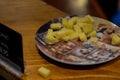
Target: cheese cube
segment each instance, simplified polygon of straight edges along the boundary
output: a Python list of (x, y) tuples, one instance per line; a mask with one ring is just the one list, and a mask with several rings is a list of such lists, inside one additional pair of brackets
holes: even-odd
[(96, 37), (91, 37), (90, 40), (92, 42), (97, 42), (98, 40), (98, 38)]
[(54, 30), (59, 29), (62, 27), (61, 23), (52, 23), (50, 26), (50, 28)]
[(97, 34), (98, 33), (94, 30), (87, 35), (87, 36), (92, 37), (96, 36)]
[(47, 43), (54, 43), (60, 41), (54, 36), (56, 35), (55, 32), (54, 33), (52, 29), (48, 29), (48, 31), (46, 35), (45, 40)]
[(87, 35), (86, 37), (85, 33), (80, 33), (79, 36), (81, 41), (86, 41), (87, 39)]
[(47, 78), (50, 74), (51, 71), (48, 69), (44, 67), (42, 67), (38, 69), (38, 72), (42, 77)]
[(82, 28), (83, 32), (86, 34), (90, 33), (93, 29), (92, 24), (87, 24), (83, 27)]
[(120, 37), (116, 34), (111, 34), (112, 42), (113, 45), (117, 45), (120, 44)]

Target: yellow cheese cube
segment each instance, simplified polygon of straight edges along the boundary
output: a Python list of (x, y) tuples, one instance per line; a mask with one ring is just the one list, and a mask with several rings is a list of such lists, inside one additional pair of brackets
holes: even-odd
[(90, 40), (92, 42), (97, 42), (98, 40), (98, 38), (96, 37), (91, 37)]
[(53, 30), (52, 29), (48, 29), (47, 35), (48, 33), (48, 35), (52, 35), (53, 34)]
[(72, 29), (74, 24), (73, 23), (72, 21), (68, 21), (68, 23), (67, 28)]
[(81, 41), (86, 41), (87, 39), (87, 35), (86, 37), (85, 33), (80, 33), (79, 36)]
[(70, 40), (70, 36), (65, 36), (60, 38), (62, 39), (60, 40), (66, 41)]
[(73, 30), (74, 28), (75, 32), (79, 32), (77, 33), (82, 32), (81, 27), (79, 24), (75, 24), (77, 25), (74, 25)]
[(75, 24), (76, 24), (78, 17), (73, 17), (67, 20), (69, 21), (65, 21), (68, 23), (67, 24), (66, 28), (72, 29)]
[(68, 19), (66, 18), (62, 18), (62, 26), (66, 28), (68, 27)]
[(114, 45), (120, 44), (120, 37), (116, 34), (111, 34), (112, 42), (113, 46)]
[(48, 43), (55, 43), (59, 41), (58, 39), (52, 36), (46, 36), (45, 42), (46, 41)]
[(69, 36), (70, 41), (71, 40), (74, 40), (79, 39), (79, 33), (77, 32), (75, 32)]
[(56, 35), (53, 31), (52, 29), (48, 29), (48, 31), (46, 35), (45, 40), (47, 43), (54, 43), (60, 41), (54, 36)]
[(89, 15), (86, 16), (82, 18), (77, 19), (77, 23), (88, 23), (92, 24), (94, 21), (94, 19)]
[(94, 20), (90, 15), (86, 15), (85, 18), (87, 23), (93, 23), (94, 21)]
[(52, 23), (50, 26), (51, 29), (60, 29), (62, 27), (61, 23)]
[(62, 29), (58, 31), (56, 31), (56, 37), (59, 39), (63, 39), (61, 38), (72, 34), (73, 32), (74, 34), (74, 30), (70, 29)]
[(93, 29), (92, 25), (93, 26), (92, 24), (87, 24), (83, 27), (82, 28), (83, 32), (86, 34), (90, 33)]
[(94, 30), (87, 35), (87, 36), (92, 37), (96, 36), (97, 34), (98, 33)]
[(73, 17), (68, 20), (74, 24), (76, 24), (76, 23), (79, 18), (80, 17)]
[(38, 72), (42, 77), (47, 78), (50, 74), (51, 71), (48, 69), (44, 67), (42, 67), (38, 69)]

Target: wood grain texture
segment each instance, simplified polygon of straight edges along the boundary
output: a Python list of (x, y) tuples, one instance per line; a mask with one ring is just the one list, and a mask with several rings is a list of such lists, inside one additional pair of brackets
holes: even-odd
[[(35, 34), (38, 29), (45, 23), (50, 20), (62, 16), (69, 15), (53, 7), (45, 2), (41, 0), (11, 0), (13, 1), (7, 0), (0, 0), (0, 22), (8, 26), (12, 29), (18, 32), (22, 35), (23, 39), (23, 50), (25, 67), (26, 71), (22, 78), (24, 80), (120, 80), (120, 60), (118, 59), (114, 61), (110, 62), (95, 68), (89, 69), (78, 69), (80, 70), (70, 69), (66, 68), (55, 65), (47, 61), (41, 56), (40, 55), (35, 45)], [(42, 67), (40, 66), (43, 66), (51, 70), (51, 73), (49, 77), (47, 78), (46, 79), (41, 77), (37, 72), (38, 68)]]

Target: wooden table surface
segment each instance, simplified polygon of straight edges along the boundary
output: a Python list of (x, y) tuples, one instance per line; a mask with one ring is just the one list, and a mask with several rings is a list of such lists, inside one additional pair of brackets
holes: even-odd
[[(0, 0), (0, 22), (8, 26), (12, 29), (18, 32), (22, 35), (23, 39), (23, 51), (25, 67), (26, 72), (22, 78), (24, 80), (103, 80), (120, 80), (120, 61), (119, 59), (94, 68), (88, 69), (76, 69), (78, 70), (73, 69), (65, 68), (51, 63), (46, 60), (41, 56), (40, 56), (38, 51), (35, 45), (35, 34), (36, 32), (43, 24), (52, 19), (71, 14), (90, 14), (94, 16), (103, 17), (101, 18), (106, 18), (100, 10), (100, 8), (94, 6), (98, 6), (96, 4), (92, 4), (92, 8), (90, 9), (91, 8), (87, 6), (85, 9), (86, 12), (85, 13), (83, 7), (85, 7), (82, 3), (84, 3), (87, 5), (87, 2), (84, 2), (87, 0), (75, 0), (77, 4), (72, 10), (74, 11), (70, 12), (68, 11), (72, 9), (68, 5), (68, 9), (62, 10), (64, 9), (59, 7), (60, 5), (56, 5), (61, 3), (60, 2), (52, 3), (56, 0), (51, 1), (51, 4), (50, 1), (50, 0)], [(41, 77), (37, 72), (38, 68), (42, 67), (42, 66), (47, 68), (51, 70), (51, 73), (49, 77), (45, 78)], [(75, 2), (72, 2), (72, 0), (69, 0), (71, 4), (71, 5), (75, 5)], [(75, 13), (76, 10), (77, 12), (77, 9), (76, 7), (82, 7), (81, 9), (79, 8), (78, 9), (79, 10), (82, 10)], [(65, 7), (65, 5), (61, 5), (62, 7)], [(55, 5), (51, 6), (52, 4), (56, 4)], [(48, 1), (49, 2), (44, 2), (44, 1)], [(58, 0), (61, 1), (62, 4), (62, 0)], [(91, 0), (91, 2), (93, 1), (95, 0)], [(88, 10), (89, 8), (89, 12)]]

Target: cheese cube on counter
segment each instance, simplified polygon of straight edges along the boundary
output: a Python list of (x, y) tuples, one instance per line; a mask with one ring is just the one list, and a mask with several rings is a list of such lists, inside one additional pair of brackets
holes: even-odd
[(51, 71), (48, 69), (44, 67), (40, 67), (38, 70), (38, 72), (42, 77), (47, 78), (50, 74)]

